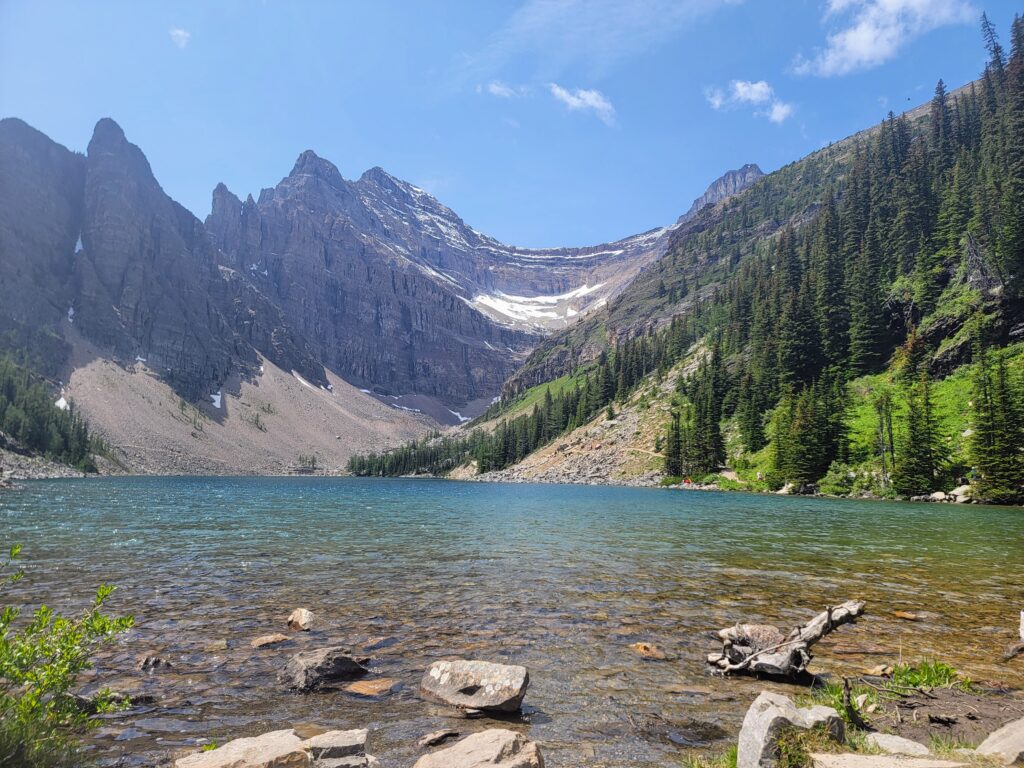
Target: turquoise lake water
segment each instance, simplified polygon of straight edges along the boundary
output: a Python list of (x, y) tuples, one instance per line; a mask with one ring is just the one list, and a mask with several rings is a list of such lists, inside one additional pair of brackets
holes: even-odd
[[(522, 720), (505, 723), (540, 742), (550, 766), (673, 766), (690, 749), (722, 749), (736, 734), (742, 715), (763, 684), (710, 676), (703, 661), (717, 629), (743, 620), (793, 626), (830, 604), (861, 597), (868, 602), (865, 618), (818, 645), (813, 671), (854, 672), (900, 659), (943, 658), (977, 679), (1023, 686), (1022, 666), (997, 664), (999, 650), (1014, 639), (1024, 599), (1024, 511), (992, 507), (847, 501), (704, 492), (571, 486), (483, 484), (439, 481), (296, 478), (113, 478), (26, 483), (22, 490), (0, 494), (0, 547), (22, 541), (27, 575), (12, 595), (29, 608), (42, 600), (67, 611), (84, 605), (101, 581), (119, 586), (108, 607), (136, 616), (137, 628), (104, 653), (89, 683), (156, 697), (153, 703), (109, 719), (91, 740), (102, 759), (138, 765), (159, 765), (205, 737), (218, 741), (292, 725), (371, 728), (369, 747), (384, 767), (412, 765), (417, 737), (443, 726), (467, 733), (496, 724), (489, 719), (467, 720), (419, 698), (415, 689), (424, 669), (437, 658), (464, 657), (525, 664), (533, 676)], [(374, 699), (339, 691), (298, 696), (281, 689), (274, 677), (292, 652), (341, 643), (372, 656), (372, 677), (393, 679), (392, 691)], [(284, 645), (252, 650), (252, 638), (283, 630), (291, 609), (309, 607), (321, 620), (317, 629)], [(172, 662), (169, 672), (145, 674), (136, 669), (139, 656), (156, 654)], [(655, 643), (671, 656), (665, 661), (642, 660), (629, 646), (640, 641)], [(920, 613), (920, 622), (898, 619), (896, 610)]]

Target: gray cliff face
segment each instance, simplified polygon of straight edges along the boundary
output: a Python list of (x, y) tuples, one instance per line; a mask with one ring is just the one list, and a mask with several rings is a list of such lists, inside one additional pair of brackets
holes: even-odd
[[(111, 119), (100, 120), (85, 155), (71, 152), (17, 119), (0, 120), (0, 341), (7, 347), (32, 350), (47, 373), (58, 372), (67, 354), (63, 333), (70, 324), (113, 359), (128, 363), (140, 357), (189, 400), (205, 399), (234, 375), (255, 375), (259, 355), (317, 385), (326, 385), (325, 367), (379, 396), (422, 396), (470, 414), (499, 392), (503, 383), (545, 335), (606, 304), (665, 252), (678, 224), (611, 243), (583, 248), (523, 249), (504, 244), (477, 231), (426, 192), (375, 167), (349, 182), (332, 163), (306, 150), (279, 184), (243, 201), (221, 184), (213, 191), (211, 212), (204, 223), (164, 194), (143, 154)], [(718, 180), (694, 206), (718, 202), (761, 176), (756, 166), (746, 166)]]
[(744, 190), (760, 178), (765, 175), (757, 164), (746, 164), (739, 169), (729, 171), (712, 183), (702, 195), (695, 200), (688, 211), (679, 218), (677, 224), (681, 224), (693, 218), (700, 210), (709, 205), (714, 205), (735, 195)]
[[(59, 338), (64, 324), (73, 324), (84, 336), (123, 363), (142, 357), (184, 396), (197, 400), (217, 391), (232, 371), (252, 372), (259, 350), (277, 363), (296, 369), (316, 382), (325, 381), (323, 372), (300, 338), (291, 333), (277, 310), (246, 282), (220, 267), (200, 221), (164, 194), (140, 149), (127, 141), (117, 124), (107, 119), (99, 121), (85, 156), (71, 153), (17, 120), (0, 121), (0, 198), (5, 202), (0, 213), (0, 264), (10, 277), (0, 287), (0, 327), (45, 330), (45, 337)], [(10, 345), (34, 349), (38, 339), (15, 335)], [(47, 372), (56, 372), (60, 360), (43, 360)]]

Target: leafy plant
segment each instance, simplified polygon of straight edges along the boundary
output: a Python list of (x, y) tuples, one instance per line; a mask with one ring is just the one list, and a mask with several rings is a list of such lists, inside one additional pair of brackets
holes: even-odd
[[(93, 724), (88, 710), (109, 711), (115, 704), (108, 692), (102, 692), (93, 702), (84, 702), (71, 694), (79, 674), (91, 667), (90, 656), (99, 645), (133, 626), (133, 617), (111, 617), (101, 611), (103, 603), (116, 588), (101, 584), (89, 609), (77, 617), (65, 617), (44, 605), (40, 606), (26, 623), (16, 629), (21, 610), (12, 606), (4, 607), (0, 615), (0, 765), (15, 767), (81, 766), (75, 736)], [(0, 588), (19, 582), (25, 573), (19, 569), (0, 577)], [(7, 571), (20, 556), (21, 545), (13, 545), (0, 571)]]
[(943, 662), (926, 660), (914, 665), (899, 663), (894, 668), (890, 683), (893, 687), (910, 688), (923, 688), (954, 687), (966, 690), (970, 688), (971, 682), (969, 678), (962, 676), (955, 668)]

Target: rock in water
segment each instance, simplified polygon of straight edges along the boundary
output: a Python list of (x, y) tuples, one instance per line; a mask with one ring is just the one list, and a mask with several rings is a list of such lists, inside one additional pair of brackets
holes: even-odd
[(367, 729), (356, 729), (345, 731), (330, 731), (313, 737), (302, 742), (302, 746), (309, 751), (314, 760), (322, 760), (365, 756), (365, 745), (368, 733)]
[(279, 677), (280, 681), (300, 691), (309, 691), (337, 681), (350, 681), (365, 674), (369, 671), (353, 658), (347, 649), (340, 647), (331, 647), (310, 651), (304, 651), (294, 654)]
[(764, 690), (749, 708), (744, 718), (739, 737), (737, 760), (737, 768), (775, 768), (779, 761), (778, 737), (787, 729), (804, 730), (821, 727), (836, 741), (842, 742), (845, 737), (844, 722), (833, 708), (822, 706), (800, 709), (787, 697)]
[(302, 741), (292, 729), (270, 732), (256, 737), (235, 739), (211, 751), (198, 753), (179, 759), (175, 763), (175, 768), (306, 768), (311, 765), (310, 755), (304, 747)]
[(296, 608), (290, 615), (286, 623), (290, 629), (298, 631), (309, 631), (315, 620), (315, 614), (304, 608)]
[(455, 738), (459, 736), (459, 732), (451, 729), (442, 729), (427, 734), (423, 736), (418, 740), (417, 745), (420, 749), (425, 749), (432, 746), (436, 746), (451, 738)]
[(466, 709), (512, 712), (519, 710), (529, 683), (529, 674), (525, 667), (514, 665), (506, 665), (480, 661), (456, 660), (435, 662), (424, 675), (420, 685), (423, 693), (429, 697), (450, 705)]
[(976, 751), (980, 754), (994, 757), (1007, 765), (1024, 765), (1024, 718), (1020, 718), (1005, 725), (991, 734), (978, 746)]
[(251, 648), (259, 648), (284, 642), (288, 642), (291, 639), (286, 635), (279, 633), (273, 633), (275, 634), (266, 635), (255, 638), (251, 642)]
[(447, 748), (422, 757), (415, 763), (414, 768), (543, 768), (544, 763), (539, 747), (522, 735), (506, 729), (490, 729), (472, 735)]

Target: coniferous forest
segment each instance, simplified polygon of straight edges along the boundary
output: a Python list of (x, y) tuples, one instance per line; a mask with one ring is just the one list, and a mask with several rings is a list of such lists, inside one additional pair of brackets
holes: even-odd
[[(701, 477), (727, 465), (726, 429), (738, 432), (738, 452), (770, 456), (764, 478), (768, 487), (816, 488), (821, 481), (841, 492), (852, 456), (849, 438), (850, 381), (887, 372), (893, 384), (870, 396), (877, 437), (871, 458), (880, 487), (903, 496), (927, 494), (949, 478), (969, 479), (983, 499), (1010, 503), (1021, 500), (1024, 477), (1024, 384), (1008, 329), (1020, 324), (1024, 303), (1024, 19), (1015, 19), (1008, 56), (990, 22), (982, 17), (982, 33), (989, 60), (979, 80), (951, 95), (940, 79), (926, 113), (918, 118), (890, 114), (875, 130), (852, 139), (846, 172), (829, 181), (801, 221), (791, 221), (770, 241), (738, 260), (730, 275), (709, 293), (671, 272), (679, 253), (667, 255), (660, 266), (659, 293), (694, 291), (688, 309), (660, 328), (614, 342), (595, 362), (578, 368), (553, 397), (550, 386), (532, 411), (460, 437), (429, 438), (388, 453), (353, 458), (349, 468), (357, 474), (443, 473), (473, 458), (481, 472), (503, 468), (607, 409), (609, 416), (647, 376), (663, 376), (674, 364), (695, 353), (698, 366), (680, 379), (665, 433), (659, 443), (667, 477)], [(944, 434), (934, 404), (934, 383), (965, 363), (971, 363), (970, 429), (958, 436)], [(949, 448), (953, 437), (965, 444), (966, 461)], [(741, 206), (732, 212), (737, 227), (749, 225)], [(484, 417), (500, 416), (504, 402)]]
[(97, 447), (85, 421), (69, 403), (66, 410), (54, 407), (52, 388), (27, 369), (20, 367), (7, 358), (0, 358), (0, 430), (15, 442), (21, 449), (44, 455), (52, 460), (71, 465), (83, 471), (96, 472), (92, 454)]

